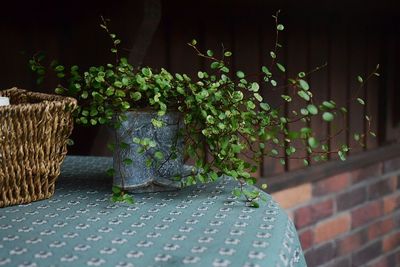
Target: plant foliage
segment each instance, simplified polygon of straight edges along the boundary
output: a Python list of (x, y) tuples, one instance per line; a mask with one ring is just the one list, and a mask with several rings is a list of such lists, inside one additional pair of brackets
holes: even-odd
[[(312, 161), (320, 161), (327, 160), (329, 154), (336, 153), (344, 160), (350, 148), (345, 145), (334, 148), (329, 147), (329, 140), (347, 129), (342, 129), (322, 139), (317, 137), (309, 123), (313, 117), (319, 117), (328, 124), (341, 116), (345, 116), (347, 110), (329, 99), (317, 102), (307, 81), (310, 75), (325, 66), (320, 66), (308, 72), (301, 72), (295, 77), (290, 77), (284, 85), (277, 82), (286, 69), (279, 60), (279, 33), (286, 28), (278, 22), (278, 13), (273, 17), (276, 25), (276, 37), (274, 49), (268, 53), (271, 60), (270, 64), (251, 74), (238, 70), (232, 74), (230, 60), (234, 53), (223, 48), (219, 53), (210, 50), (200, 51), (196, 39), (187, 44), (194, 49), (195, 53), (209, 62), (209, 70), (199, 70), (196, 77), (190, 77), (185, 74), (173, 74), (165, 69), (157, 71), (149, 67), (134, 67), (123, 57), (118, 57), (120, 40), (109, 30), (106, 20), (100, 25), (109, 35), (113, 43), (111, 51), (116, 57), (115, 63), (90, 68), (84, 71), (80, 70), (78, 66), (73, 66), (68, 69), (54, 62), (51, 66), (62, 82), (56, 89), (56, 93), (76, 97), (80, 105), (75, 114), (77, 123), (88, 125), (106, 124), (118, 128), (121, 122), (125, 120), (124, 112), (137, 109), (150, 108), (158, 111), (160, 118), (153, 121), (155, 127), (164, 127), (161, 118), (169, 110), (177, 110), (182, 112), (185, 127), (181, 133), (185, 142), (185, 155), (193, 160), (198, 170), (197, 174), (179, 178), (184, 186), (214, 181), (223, 175), (231, 176), (239, 182), (233, 194), (238, 197), (244, 196), (248, 206), (258, 207), (258, 200), (263, 197), (259, 190), (248, 190), (244, 185), (254, 185), (257, 179), (253, 176), (264, 156), (280, 159), (283, 165), (287, 159), (302, 160), (306, 166)], [(303, 106), (291, 111), (289, 116), (285, 115), (284, 105), (272, 106), (264, 96), (263, 90), (274, 90), (281, 95), (283, 102), (297, 101)], [(113, 187), (113, 200), (131, 202), (122, 189)], [(43, 76), (45, 72), (40, 60), (35, 58), (30, 62), (33, 70)], [(155, 142), (151, 140), (141, 140), (133, 136), (132, 142), (143, 144), (143, 151)], [(290, 130), (288, 125), (295, 122), (302, 122), (303, 126), (297, 131)], [(156, 151), (149, 160), (162, 160), (165, 156)], [(362, 144), (365, 138), (364, 134), (356, 134), (355, 139)], [(302, 157), (295, 156), (298, 150), (307, 150), (307, 156)], [(356, 95), (350, 101), (356, 101), (362, 105), (366, 103)], [(360, 89), (366, 82), (359, 75)], [(378, 66), (366, 80), (373, 75), (377, 75)], [(211, 155), (211, 160), (206, 160), (205, 152)], [(131, 164), (132, 160), (126, 159), (123, 164)], [(110, 149), (115, 149), (115, 145), (109, 145)], [(256, 81), (263, 80), (263, 86)], [(367, 117), (368, 125), (371, 120)], [(115, 173), (110, 169), (109, 174)]]

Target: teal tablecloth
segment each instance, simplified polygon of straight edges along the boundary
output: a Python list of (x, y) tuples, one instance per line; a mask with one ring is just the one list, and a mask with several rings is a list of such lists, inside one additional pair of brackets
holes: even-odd
[(111, 180), (103, 173), (111, 164), (111, 159), (90, 157), (67, 157), (62, 169), (62, 174), (58, 180), (56, 192), (53, 198), (29, 204), (0, 209), (0, 266), (118, 266), (123, 267), (134, 266), (138, 267), (157, 266), (202, 266), (206, 267), (245, 266), (275, 267), (280, 266), (306, 266), (300, 244), (293, 224), (284, 211), (267, 195), (269, 201), (258, 209), (246, 207), (242, 201), (231, 195), (232, 188), (237, 184), (229, 178), (223, 178), (217, 183), (191, 187), (177, 192), (145, 194), (135, 195), (136, 203), (132, 205), (111, 203), (110, 198)]

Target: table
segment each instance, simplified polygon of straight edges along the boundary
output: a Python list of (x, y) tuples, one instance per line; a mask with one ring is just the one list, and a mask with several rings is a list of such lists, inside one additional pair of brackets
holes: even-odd
[(268, 202), (257, 209), (246, 207), (242, 201), (231, 194), (231, 189), (238, 184), (228, 177), (221, 178), (218, 182), (193, 186), (176, 192), (151, 193), (135, 195), (136, 204), (114, 203), (110, 201), (111, 179), (103, 173), (113, 164), (111, 158), (70, 156), (66, 158), (57, 185), (55, 195), (50, 199), (27, 204), (0, 209), (0, 266), (30, 266), (116, 266), (120, 267), (173, 266), (212, 266), (216, 267), (235, 266), (272, 266), (306, 266), (304, 258), (293, 223), (282, 209), (267, 195)]

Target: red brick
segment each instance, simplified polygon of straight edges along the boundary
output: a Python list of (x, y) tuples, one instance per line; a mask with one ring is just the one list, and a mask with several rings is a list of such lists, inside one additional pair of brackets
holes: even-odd
[(317, 245), (317, 243), (321, 243), (332, 239), (343, 233), (347, 232), (350, 228), (351, 218), (349, 213), (345, 213), (341, 215), (321, 222), (316, 225), (314, 232), (314, 241)]
[(360, 247), (365, 243), (367, 239), (365, 231), (361, 230), (344, 237), (341, 239), (337, 241), (338, 253), (340, 255), (345, 255), (350, 254), (354, 251), (358, 249)]
[(394, 176), (392, 177), (388, 177), (372, 184), (368, 187), (368, 198), (371, 199), (375, 199), (391, 193), (395, 191), (397, 186), (397, 178), (398, 177)]
[(393, 171), (400, 170), (400, 158), (395, 158), (397, 159), (392, 159), (384, 162), (384, 164), (383, 169), (384, 173), (392, 172)]
[(336, 175), (320, 181), (315, 184), (313, 190), (313, 195), (318, 196), (341, 191), (347, 187), (350, 183), (350, 174), (348, 173), (344, 173), (342, 174)]
[(378, 163), (373, 165), (367, 166), (367, 167), (352, 171), (351, 173), (352, 181), (353, 184), (356, 183), (369, 179), (369, 178), (378, 177), (382, 174), (383, 165), (382, 163)]
[(310, 183), (306, 183), (301, 185), (273, 193), (272, 196), (276, 202), (278, 202), (281, 207), (285, 209), (291, 208), (300, 204), (304, 203), (308, 201), (312, 198), (311, 191), (311, 185)]
[(308, 266), (319, 266), (330, 261), (336, 257), (336, 247), (334, 242), (330, 242), (316, 248), (314, 248), (305, 253), (305, 257), (307, 265)]
[(388, 262), (387, 258), (381, 258), (381, 259), (374, 261), (372, 261), (374, 262), (370, 264), (366, 267), (393, 267), (389, 265), (388, 266)]
[(299, 237), (303, 251), (308, 249), (309, 248), (313, 245), (313, 231), (309, 230), (307, 230), (300, 233), (299, 232)]
[(351, 265), (350, 258), (348, 257), (340, 259), (335, 258), (335, 260), (327, 265), (323, 265), (326, 267), (355, 267)]
[(365, 201), (367, 197), (367, 191), (365, 187), (360, 187), (344, 193), (338, 195), (336, 199), (337, 203), (337, 210), (340, 211), (347, 210)]
[(400, 207), (400, 192), (399, 192), (386, 197), (383, 200), (383, 205), (384, 213), (387, 214), (391, 213)]
[(352, 262), (353, 266), (365, 266), (365, 264), (374, 259), (379, 257), (381, 254), (382, 250), (381, 241), (379, 240), (377, 241), (372, 243), (368, 245), (352, 255)]
[(333, 214), (333, 199), (329, 199), (309, 206), (302, 207), (294, 211), (294, 221), (297, 228), (298, 229), (300, 229), (308, 225), (316, 223), (319, 220), (327, 217)]
[(386, 260), (387, 258), (388, 265), (389, 267), (396, 266), (400, 266), (400, 250), (395, 251), (397, 252), (391, 252), (387, 255)]
[(383, 250), (384, 252), (388, 252), (397, 248), (400, 246), (400, 232), (398, 232), (384, 238), (383, 243)]
[(376, 201), (370, 202), (358, 208), (351, 213), (352, 215), (352, 229), (356, 228), (367, 223), (376, 218), (377, 218), (382, 215), (383, 212), (382, 207), (383, 206), (381, 201), (377, 200)]
[(374, 223), (368, 227), (368, 240), (373, 240), (379, 237), (384, 235), (392, 230), (395, 226), (393, 218), (388, 218)]

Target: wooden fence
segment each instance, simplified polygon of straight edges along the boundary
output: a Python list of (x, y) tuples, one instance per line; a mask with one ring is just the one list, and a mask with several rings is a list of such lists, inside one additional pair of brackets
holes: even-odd
[[(327, 62), (327, 66), (312, 75), (309, 81), (316, 99), (331, 99), (349, 109), (347, 117), (341, 121), (329, 124), (317, 118), (311, 121), (310, 126), (318, 130), (318, 136), (333, 135), (342, 124), (348, 129), (331, 142), (331, 147), (343, 143), (354, 146), (352, 135), (356, 132), (366, 132), (368, 128), (363, 118), (366, 114), (372, 117), (371, 130), (378, 133), (378, 138), (367, 137), (367, 147), (354, 149), (351, 153), (358, 153), (395, 140), (399, 135), (400, 110), (396, 106), (400, 104), (400, 85), (396, 81), (396, 74), (400, 72), (396, 64), (400, 59), (399, 23), (395, 23), (397, 13), (390, 4), (383, 2), (371, 8), (364, 7), (354, 12), (337, 7), (331, 8), (307, 3), (301, 6), (273, 1), (267, 5), (264, 1), (245, 2), (237, 1), (207, 1), (203, 2), (163, 1), (163, 16), (143, 63), (156, 68), (166, 67), (173, 72), (183, 72), (195, 75), (199, 69), (207, 69), (207, 62), (197, 57), (186, 43), (194, 38), (198, 40), (201, 48), (221, 51), (221, 45), (235, 53), (232, 62), (232, 69), (251, 73), (268, 63), (270, 51), (274, 43), (274, 22), (271, 16), (279, 8), (283, 9), (281, 19), (285, 27), (281, 42), (283, 46), (279, 55), (281, 62), (287, 66), (287, 74), (280, 79), (281, 83), (301, 71), (308, 71)], [(98, 26), (99, 16), (103, 15), (110, 18), (112, 27), (126, 42), (122, 45), (129, 51), (142, 16), (142, 1), (122, 1), (117, 4), (93, 1), (82, 3), (71, 1), (54, 4), (49, 1), (42, 1), (41, 8), (31, 3), (19, 14), (17, 4), (0, 12), (1, 55), (0, 84), (5, 88), (17, 86), (50, 92), (55, 85), (55, 80), (50, 80), (40, 89), (35, 85), (33, 76), (26, 67), (29, 56), (40, 50), (46, 51), (49, 58), (58, 58), (67, 64), (75, 63), (85, 66), (103, 63), (111, 58), (108, 52), (109, 41)], [(102, 134), (96, 129), (84, 129), (78, 126), (73, 136), (77, 144), (69, 150), (75, 154), (107, 154)], [(274, 159), (265, 159), (261, 165), (259, 176), (267, 176), (277, 173), (294, 170), (303, 167), (301, 162), (289, 161), (283, 166)], [(365, 106), (354, 103), (349, 104), (348, 100), (358, 88), (357, 75), (365, 77), (380, 63), (380, 79), (371, 79), (359, 94), (368, 102)], [(263, 86), (262, 93), (265, 99), (273, 105), (280, 105), (282, 92)], [(286, 113), (298, 107), (296, 103), (284, 104)], [(290, 129), (298, 129), (301, 125), (294, 123)], [(299, 156), (304, 156), (303, 152), (297, 152)]]

